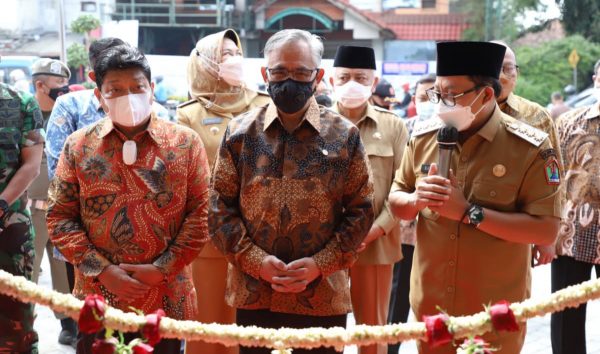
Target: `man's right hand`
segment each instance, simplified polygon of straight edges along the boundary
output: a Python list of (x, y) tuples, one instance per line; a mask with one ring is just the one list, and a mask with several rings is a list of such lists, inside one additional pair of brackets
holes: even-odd
[(115, 265), (108, 265), (98, 277), (98, 279), (106, 289), (116, 296), (120, 300), (126, 301), (131, 298), (135, 299), (144, 297), (151, 288), (151, 287), (140, 282), (130, 277), (126, 271)]
[(287, 265), (283, 261), (272, 255), (268, 255), (270, 256), (265, 257), (261, 264), (260, 273), (261, 278), (269, 283), (274, 283), (273, 278), (286, 275), (287, 271)]
[(448, 199), (451, 191), (450, 186), (450, 180), (446, 178), (437, 175), (437, 166), (434, 162), (429, 169), (428, 176), (421, 179), (416, 183), (416, 191), (412, 194), (414, 207), (419, 211), (427, 207), (432, 206), (438, 207), (443, 205)]

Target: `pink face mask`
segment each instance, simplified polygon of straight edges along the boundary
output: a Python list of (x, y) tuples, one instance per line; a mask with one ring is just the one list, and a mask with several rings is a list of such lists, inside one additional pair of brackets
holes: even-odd
[(480, 92), (471, 103), (470, 105), (464, 106), (457, 104), (453, 107), (449, 107), (443, 104), (442, 100), (435, 106), (435, 114), (442, 120), (447, 124), (454, 126), (458, 131), (465, 131), (470, 127), (476, 116), (483, 108), (483, 106), (474, 114), (471, 109), (471, 105), (477, 100), (483, 91), (482, 89)]
[(134, 127), (143, 123), (149, 119), (152, 109), (150, 97), (147, 93), (131, 94), (113, 98), (104, 98), (105, 102), (108, 107), (108, 116), (113, 122), (126, 127)]

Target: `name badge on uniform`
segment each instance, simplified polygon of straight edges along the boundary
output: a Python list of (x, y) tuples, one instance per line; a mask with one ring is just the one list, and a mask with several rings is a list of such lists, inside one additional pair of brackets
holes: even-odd
[(430, 173), (429, 172), (430, 166), (432, 165), (428, 164), (422, 164), (421, 167), (421, 173), (426, 174)]
[(221, 124), (223, 122), (223, 118), (215, 117), (211, 118), (206, 118), (202, 120), (202, 124), (206, 126), (207, 125)]

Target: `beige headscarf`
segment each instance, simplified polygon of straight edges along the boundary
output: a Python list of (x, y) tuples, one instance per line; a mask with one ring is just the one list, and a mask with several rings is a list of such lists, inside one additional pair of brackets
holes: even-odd
[(233, 87), (218, 78), (218, 66), (214, 63), (220, 63), (222, 58), (221, 53), (224, 39), (228, 38), (234, 41), (240, 50), (242, 51), (240, 40), (236, 32), (230, 28), (226, 30), (206, 36), (197, 42), (196, 47), (191, 51), (188, 63), (187, 76), (190, 92), (193, 98), (199, 101), (207, 110), (226, 115), (227, 114), (236, 115), (244, 111), (258, 94), (254, 91), (243, 87)]

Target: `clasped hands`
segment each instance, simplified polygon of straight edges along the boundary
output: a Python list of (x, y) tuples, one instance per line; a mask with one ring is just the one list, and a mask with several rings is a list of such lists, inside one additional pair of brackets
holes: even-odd
[(164, 276), (157, 266), (150, 264), (128, 264), (122, 263), (118, 265), (109, 265), (99, 274), (98, 279), (105, 288), (117, 297), (117, 300), (127, 302), (131, 299), (138, 299), (146, 296), (149, 290), (163, 282)]
[(278, 292), (285, 293), (298, 293), (304, 291), (309, 284), (321, 275), (321, 271), (317, 266), (313, 258), (309, 257), (302, 258), (291, 262), (287, 264), (272, 255), (265, 257), (261, 264), (260, 273), (261, 278), (271, 284), (272, 289)]
[(432, 211), (437, 213), (441, 216), (454, 221), (462, 221), (469, 204), (465, 198), (462, 191), (459, 187), (452, 170), (450, 170), (449, 178), (445, 178), (437, 175), (438, 169), (436, 164), (431, 164), (428, 175), (417, 182), (415, 192), (411, 194), (412, 198), (412, 203), (416, 210), (420, 211), (427, 207)]

